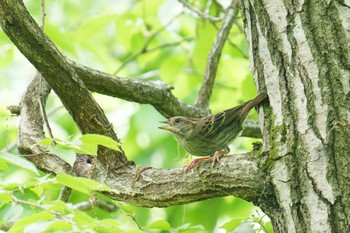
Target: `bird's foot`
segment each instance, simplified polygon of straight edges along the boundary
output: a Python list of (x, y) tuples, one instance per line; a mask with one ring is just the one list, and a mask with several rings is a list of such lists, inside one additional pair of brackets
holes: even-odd
[(198, 158), (193, 160), (188, 164), (184, 167), (184, 173), (185, 173), (192, 167), (196, 164), (202, 161), (207, 160), (209, 160), (213, 157), (209, 156), (208, 157)]
[(193, 160), (188, 164), (184, 167), (184, 173), (185, 173), (191, 168), (198, 163), (202, 161), (208, 160), (212, 160), (212, 167), (217, 163), (219, 163), (219, 157), (222, 155), (226, 154), (226, 151), (222, 150), (220, 151), (216, 151), (213, 156), (204, 157), (202, 158), (198, 158)]
[(226, 151), (222, 150), (220, 151), (216, 151), (212, 157), (211, 156), (212, 162), (212, 167), (214, 167), (217, 161), (218, 164), (219, 162), (219, 157), (222, 155), (226, 154)]
[(142, 172), (146, 170), (153, 168), (149, 166), (139, 166), (141, 167), (137, 167), (135, 172), (134, 181), (137, 181), (140, 177)]

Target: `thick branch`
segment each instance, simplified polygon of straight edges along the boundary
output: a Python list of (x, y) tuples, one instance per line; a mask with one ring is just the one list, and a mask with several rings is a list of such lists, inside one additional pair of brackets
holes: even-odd
[(258, 162), (256, 158), (249, 154), (243, 154), (241, 155), (223, 156), (220, 160), (220, 164), (215, 165), (213, 169), (210, 162), (204, 162), (193, 168), (184, 175), (183, 168), (176, 168), (168, 170), (152, 168), (142, 171), (142, 169), (134, 167), (133, 169), (124, 172), (110, 173), (105, 182), (110, 187), (114, 189), (114, 191), (106, 194), (114, 199), (123, 200), (139, 206), (150, 207), (163, 207), (188, 203), (211, 198), (233, 195), (242, 198), (246, 200), (256, 202), (262, 195), (265, 184), (265, 173), (258, 168)]
[(43, 146), (33, 146), (39, 141), (43, 139), (45, 134), (43, 128), (44, 123), (40, 109), (39, 98), (45, 106), (45, 104), (47, 97), (51, 89), (45, 80), (41, 78), (39, 72), (29, 85), (24, 95), (20, 104), (20, 115), (21, 115), (19, 127), (19, 136), (17, 148), (21, 154), (26, 156), (27, 159), (31, 161), (40, 169), (47, 172), (56, 174), (59, 173), (75, 173), (86, 177), (91, 167), (91, 164), (87, 162), (86, 156), (78, 155), (74, 170), (70, 166), (57, 156), (48, 152)]
[(207, 115), (208, 111), (202, 111), (198, 108), (192, 106), (179, 101), (171, 92), (172, 87), (160, 81), (146, 81), (119, 77), (107, 74), (76, 63), (71, 60), (71, 64), (78, 75), (89, 89), (90, 90), (99, 93), (139, 103), (150, 104), (154, 106), (157, 110), (159, 112), (166, 117), (171, 117), (176, 115), (180, 115), (194, 117), (201, 117)]
[(218, 65), (225, 42), (228, 36), (236, 15), (238, 1), (232, 0), (231, 4), (226, 11), (222, 24), (215, 39), (207, 60), (206, 68), (201, 86), (196, 104), (197, 107), (204, 108), (208, 108), (210, 98), (214, 84), (215, 79)]
[[(91, 94), (80, 80), (65, 58), (50, 40), (42, 31), (27, 11), (22, 1), (11, 0), (7, 1), (0, 1), (1, 10), (0, 12), (1, 24), (4, 31), (22, 53), (36, 68), (42, 75), (59, 97), (65, 107), (69, 112), (83, 133), (95, 133), (108, 136), (118, 141), (118, 139), (102, 110), (93, 98)], [(124, 153), (108, 153), (108, 156), (103, 156), (104, 153), (99, 153), (99, 160), (104, 164), (111, 166), (117, 165), (118, 167), (123, 166), (128, 163)], [(112, 160), (116, 164), (111, 164)]]
[[(161, 207), (188, 203), (205, 199), (230, 195), (234, 195), (252, 201), (257, 201), (260, 196), (265, 184), (265, 175), (258, 167), (258, 161), (252, 155), (246, 154), (241, 155), (224, 156), (213, 169), (210, 162), (199, 164), (199, 167), (195, 167), (186, 174), (183, 173), (183, 168), (176, 168), (168, 170), (160, 169), (146, 169), (138, 168), (133, 165), (129, 165), (119, 169), (110, 170), (106, 178), (103, 173), (93, 177), (103, 183), (104, 182), (112, 188), (113, 192), (105, 194), (115, 199), (123, 200), (136, 205), (151, 207)], [(28, 88), (21, 104), (20, 145), (21, 153), (26, 154), (32, 154), (28, 158), (36, 164), (40, 169), (55, 173), (64, 172), (69, 174), (71, 170), (70, 166), (54, 155), (45, 153), (44, 149), (38, 146), (30, 147), (43, 137), (43, 122), (40, 113), (38, 98), (40, 94), (39, 78), (35, 78)], [(84, 157), (78, 157), (75, 173), (84, 176), (88, 175), (91, 167), (84, 159)], [(48, 95), (49, 90), (48, 86), (44, 86), (44, 97)]]
[(26, 93), (25, 93), (21, 102), (20, 107), (21, 118), (19, 126), (19, 133), (18, 148), (19, 152), (23, 155), (28, 155), (27, 159), (31, 160), (39, 168), (45, 171), (59, 173), (63, 172), (68, 173), (71, 167), (62, 160), (54, 155), (46, 153), (40, 146), (32, 146), (39, 141), (44, 137), (43, 124), (43, 120), (40, 113), (39, 98), (41, 98), (44, 104), (50, 90), (50, 89), (45, 80), (41, 84), (40, 81), (41, 81), (40, 74), (37, 75), (28, 87)]

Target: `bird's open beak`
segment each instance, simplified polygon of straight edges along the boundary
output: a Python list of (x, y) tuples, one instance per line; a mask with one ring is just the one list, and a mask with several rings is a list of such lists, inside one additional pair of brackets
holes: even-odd
[(168, 131), (172, 131), (173, 128), (172, 127), (168, 125), (169, 126), (165, 126), (157, 127), (160, 129), (167, 130)]
[[(171, 131), (172, 129), (173, 128), (169, 125), (165, 125), (167, 126), (163, 126), (157, 127), (160, 129)], [(168, 120), (166, 121), (160, 121), (159, 123), (169, 124)]]

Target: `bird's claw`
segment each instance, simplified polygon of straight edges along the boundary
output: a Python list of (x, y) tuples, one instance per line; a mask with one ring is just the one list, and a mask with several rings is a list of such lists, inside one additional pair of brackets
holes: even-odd
[(220, 156), (226, 153), (226, 152), (222, 150), (220, 151), (216, 151), (213, 156), (210, 156), (202, 158), (195, 159), (193, 160), (188, 164), (184, 167), (184, 173), (186, 174), (188, 170), (196, 164), (202, 161), (207, 160), (212, 160), (212, 167), (214, 167), (216, 163), (218, 163), (220, 162), (219, 159)]

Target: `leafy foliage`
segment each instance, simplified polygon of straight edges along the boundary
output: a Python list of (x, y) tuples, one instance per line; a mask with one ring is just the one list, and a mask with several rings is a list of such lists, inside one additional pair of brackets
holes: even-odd
[(58, 138), (46, 138), (38, 142), (37, 145), (45, 145), (50, 152), (56, 155), (69, 164), (73, 166), (76, 159), (76, 153), (80, 153), (83, 154), (97, 156), (98, 146), (103, 146), (115, 150), (120, 151), (119, 147), (121, 144), (110, 138), (102, 135), (92, 134), (85, 134), (74, 140), (73, 141), (65, 140), (64, 141)]
[[(30, 80), (34, 76), (35, 70), (19, 53), (5, 35), (0, 31), (0, 79), (0, 99), (4, 100), (0, 109), (0, 171), (0, 228), (14, 232), (59, 232), (231, 232), (272, 232), (271, 224), (266, 218), (254, 217), (252, 213), (258, 210), (252, 204), (234, 197), (228, 197), (161, 209), (150, 209), (133, 206), (111, 200), (96, 191), (108, 191), (108, 187), (91, 180), (60, 174), (54, 177), (39, 171), (14, 149), (17, 135), (18, 119), (10, 116), (5, 106), (19, 103), (21, 96)], [(122, 76), (150, 80), (160, 79), (174, 86), (174, 94), (183, 101), (190, 104), (194, 103), (201, 83), (207, 57), (220, 23), (212, 23), (183, 8), (182, 4), (173, 0), (113, 1), (109, 0), (97, 1), (90, 0), (81, 2), (67, 1), (46, 1), (46, 12), (45, 31), (62, 52), (66, 56), (87, 66)], [(123, 141), (122, 147), (130, 160), (134, 160), (139, 165), (167, 168), (181, 166), (188, 160), (171, 136), (157, 129), (158, 121), (165, 119), (150, 106), (142, 105), (95, 94), (95, 97), (105, 111), (119, 136)], [(243, 33), (238, 26), (234, 26), (222, 54), (210, 107), (215, 112), (234, 106), (254, 96), (255, 92), (251, 75), (248, 69), (247, 48)], [(74, 140), (61, 140), (78, 134), (78, 130), (69, 115), (62, 107), (57, 97), (50, 95), (47, 105), (50, 124), (55, 136), (55, 146), (50, 138), (39, 143), (71, 165), (75, 162), (75, 152), (96, 155), (97, 146), (101, 145), (117, 150), (120, 145), (110, 139), (96, 135), (86, 135)], [(215, 16), (222, 16), (221, 6), (215, 1), (190, 1), (197, 9)], [(26, 4), (31, 14), (40, 23), (41, 9), (38, 1), (30, 0)], [(237, 139), (231, 151), (238, 152), (249, 150), (251, 140)], [(63, 202), (58, 199), (62, 184), (74, 190), (68, 202)], [(95, 203), (96, 198), (118, 207), (114, 210), (106, 211)], [(90, 200), (93, 204), (86, 210), (79, 209), (78, 204)]]

